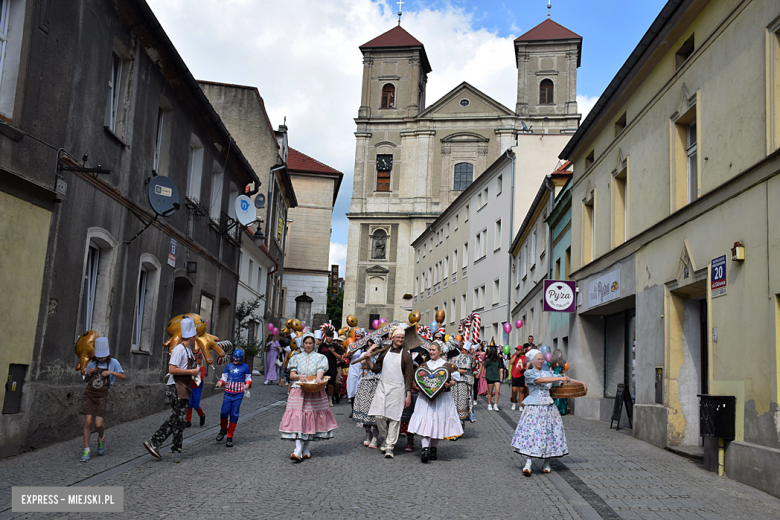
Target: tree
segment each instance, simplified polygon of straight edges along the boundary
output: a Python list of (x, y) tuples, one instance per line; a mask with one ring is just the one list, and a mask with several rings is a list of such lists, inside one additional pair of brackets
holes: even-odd
[(264, 331), (260, 331), (260, 338), (250, 338), (248, 332), (245, 340), (242, 334), (244, 331), (248, 331), (253, 322), (256, 323), (260, 321), (260, 317), (255, 313), (264, 303), (260, 296), (250, 300), (246, 300), (237, 305), (235, 313), (235, 331), (234, 335), (236, 347), (244, 350), (246, 357), (253, 357), (259, 354), (262, 349), (263, 343), (263, 335)]

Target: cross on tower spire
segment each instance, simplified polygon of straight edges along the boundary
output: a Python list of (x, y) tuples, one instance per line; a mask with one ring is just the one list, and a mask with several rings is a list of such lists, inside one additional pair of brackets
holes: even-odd
[(550, 17), (551, 4), (551, 0), (548, 0), (548, 6), (547, 4), (548, 12), (547, 18), (550, 19), (551, 15)]
[(402, 9), (402, 4), (405, 3), (401, 0), (400, 0), (397, 2), (399, 6), (398, 17), (398, 25), (399, 27), (401, 23)]

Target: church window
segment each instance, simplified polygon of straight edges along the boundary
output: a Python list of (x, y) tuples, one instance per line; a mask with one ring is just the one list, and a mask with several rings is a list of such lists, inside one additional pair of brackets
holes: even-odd
[(473, 165), (468, 163), (459, 163), (455, 165), (454, 174), (454, 185), (453, 189), (456, 191), (464, 191), (472, 183), (473, 175)]
[(376, 191), (390, 191), (390, 171), (377, 171), (377, 186)]
[(554, 86), (553, 82), (549, 79), (544, 79), (540, 84), (540, 92), (539, 105), (550, 105), (554, 104)]
[(387, 84), (383, 86), (382, 91), (381, 108), (386, 109), (391, 108), (395, 108), (395, 88), (393, 84)]

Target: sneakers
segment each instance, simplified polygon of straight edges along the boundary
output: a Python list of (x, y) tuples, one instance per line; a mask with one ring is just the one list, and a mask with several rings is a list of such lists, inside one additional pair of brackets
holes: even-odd
[(373, 437), (368, 446), (369, 448), (373, 449), (377, 449), (378, 439), (375, 437)]
[(173, 452), (172, 455), (172, 462), (176, 463), (180, 463), (182, 457), (181, 452)]
[(266, 385), (270, 384), (269, 383), (269, 380), (265, 380), (263, 384)]
[(532, 472), (532, 463), (530, 459), (528, 459), (522, 471), (523, 475), (527, 476), (531, 476)]
[(492, 404), (488, 404), (488, 411), (493, 411), (493, 406)]
[(333, 407), (334, 406), (333, 401), (333, 399), (331, 398), (329, 398), (329, 407)]
[(414, 442), (412, 441), (410, 442), (408, 442), (407, 445), (404, 450), (406, 452), (412, 452), (414, 448)]
[(382, 453), (386, 453), (385, 452), (387, 448), (386, 445), (383, 444), (383, 445), (379, 447), (379, 448)]
[(192, 425), (191, 421), (186, 421), (185, 426), (187, 428), (191, 427)]
[(227, 430), (225, 429), (220, 429), (217, 436), (216, 437), (216, 442), (221, 442), (225, 437), (227, 433)]
[(297, 463), (302, 461), (302, 455), (296, 450), (291, 454), (290, 459)]
[(477, 405), (478, 404), (476, 399), (474, 400), (473, 401), (473, 405)]
[(227, 437), (226, 446), (228, 448), (230, 448), (234, 446), (232, 437)]
[(518, 406), (514, 403), (512, 403), (511, 408), (512, 411), (516, 410), (516, 406)]
[(493, 411), (499, 411), (499, 408), (497, 404), (494, 404), (493, 407)]
[(543, 466), (542, 472), (547, 474), (551, 473), (550, 461), (548, 460), (546, 460)]
[(309, 450), (308, 449), (304, 449), (302, 452), (302, 457), (304, 460), (309, 459), (311, 458), (311, 454)]
[(90, 460), (90, 450), (88, 449), (84, 449), (83, 453), (79, 460), (81, 461), (79, 462), (86, 462)]
[(102, 441), (99, 437), (98, 442), (98, 447), (97, 452), (98, 456), (100, 456), (104, 455), (106, 449), (105, 446), (105, 437), (103, 437)]
[(370, 432), (366, 432), (366, 435), (364, 440), (363, 443), (364, 446), (369, 446), (371, 442), (371, 434)]
[(476, 419), (475, 414), (473, 413), (469, 413), (469, 422), (471, 423), (475, 423)]
[(161, 458), (161, 454), (159, 453), (159, 449), (150, 440), (148, 441), (144, 441), (143, 444), (144, 446), (151, 455), (156, 458), (159, 459)]
[(199, 423), (201, 427), (205, 425), (205, 423), (206, 417), (204, 413), (200, 418)]
[(421, 453), (421, 463), (428, 463), (429, 459), (429, 448), (422, 448)]
[(385, 459), (393, 459), (394, 457), (393, 451), (389, 449), (387, 449), (384, 455)]

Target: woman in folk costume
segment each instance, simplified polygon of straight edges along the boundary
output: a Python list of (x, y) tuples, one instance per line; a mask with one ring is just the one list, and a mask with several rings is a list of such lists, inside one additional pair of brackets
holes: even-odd
[(449, 390), (460, 380), (460, 374), (457, 368), (445, 360), (442, 354), (442, 342), (434, 342), (430, 348), (431, 359), (422, 365), (431, 371), (444, 367), (450, 374), (450, 379), (445, 385), (445, 391), (441, 392), (432, 400), (427, 397), (425, 393), (420, 392), (416, 406), (409, 425), (409, 431), (422, 437), (421, 446), (422, 444), (421, 462), (426, 463), (430, 460), (437, 460), (437, 448), (438, 440), (449, 437), (456, 437), (462, 435), (463, 431), (452, 394)]
[(556, 383), (581, 383), (587, 389), (584, 383), (571, 379), (567, 376), (559, 377), (548, 371), (543, 369), (544, 359), (541, 351), (533, 349), (527, 353), (527, 358), (531, 360), (532, 367), (524, 373), (530, 394), (523, 401), (524, 408), (511, 443), (514, 451), (526, 457), (526, 463), (522, 471), (525, 476), (531, 476), (532, 457), (544, 459), (543, 473), (551, 473), (549, 459), (568, 455), (568, 450), (564, 427), (560, 414), (550, 395), (550, 388)]
[(337, 426), (336, 420), (329, 409), (329, 403), (327, 395), (324, 389), (317, 392), (305, 392), (300, 388), (299, 381), (305, 380), (310, 376), (316, 376), (316, 382), (320, 384), (324, 375), (328, 370), (328, 362), (325, 356), (315, 352), (315, 338), (312, 333), (308, 332), (302, 336), (302, 351), (289, 360), (288, 367), (292, 384), (288, 398), (287, 407), (282, 418), (279, 429), (283, 439), (294, 440), (296, 445), (295, 449), (290, 458), (296, 462), (312, 457), (308, 447), (310, 441), (328, 440), (333, 437), (333, 431)]
[(264, 385), (278, 381), (278, 375), (276, 362), (280, 351), (280, 344), (273, 334), (268, 333), (265, 349), (265, 376)]
[(457, 367), (460, 377), (452, 391), (453, 396), (460, 421), (462, 426), (470, 415), (471, 393), (472, 391), (469, 382), (470, 377), (473, 380), (471, 373), (471, 358), (465, 348), (460, 348), (460, 343), (456, 341), (452, 348), (452, 353), (457, 352), (452, 359), (452, 363)]
[[(381, 374), (376, 374), (366, 368), (364, 362), (361, 364), (351, 365), (350, 370), (356, 367), (360, 370), (361, 376), (357, 385), (353, 399), (353, 404), (352, 420), (358, 423), (358, 426), (362, 426), (365, 431), (365, 437), (363, 445), (373, 449), (378, 448), (378, 430), (374, 416), (368, 415), (371, 404), (378, 386)], [(367, 349), (374, 345), (374, 339), (367, 339)], [(379, 356), (377, 353), (372, 359), (375, 361)], [(364, 355), (363, 350), (357, 360)]]
[[(365, 349), (361, 347), (354, 350), (347, 351), (346, 354), (350, 362), (348, 374), (346, 380), (346, 388), (347, 396), (354, 408), (354, 400), (358, 387), (363, 375), (363, 367), (359, 364), (352, 365), (351, 363), (359, 359), (364, 355)], [(365, 337), (366, 333), (364, 329), (359, 329), (355, 331), (355, 343)], [(342, 341), (346, 340), (345, 336)], [(339, 335), (339, 339), (343, 338)]]

